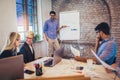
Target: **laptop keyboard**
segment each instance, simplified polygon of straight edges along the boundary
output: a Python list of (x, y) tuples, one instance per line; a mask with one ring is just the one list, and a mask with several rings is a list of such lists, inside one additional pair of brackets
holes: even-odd
[(51, 58), (44, 61), (44, 66), (51, 66), (53, 62), (53, 59)]

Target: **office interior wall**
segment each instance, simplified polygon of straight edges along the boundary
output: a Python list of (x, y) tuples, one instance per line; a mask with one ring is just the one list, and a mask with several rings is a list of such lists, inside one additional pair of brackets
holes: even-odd
[(39, 29), (39, 31), (42, 31), (40, 33), (43, 35), (41, 36), (43, 40), (39, 42), (35, 43), (34, 44), (35, 54), (36, 52), (35, 58), (44, 57), (44, 56), (48, 56), (48, 46), (47, 41), (46, 41), (44, 36), (43, 31), (44, 22), (48, 19), (50, 18), (49, 13), (51, 10), (52, 9), (51, 4), (51, 0), (38, 0), (38, 16), (39, 14), (38, 19), (39, 25), (38, 23)]
[[(95, 38), (96, 34), (94, 30), (94, 29), (98, 23), (99, 24), (101, 22), (107, 22), (111, 27), (111, 32), (114, 37), (116, 42), (117, 42), (118, 48), (118, 53), (117, 51), (118, 55), (116, 56), (120, 56), (120, 35), (119, 37), (120, 33), (120, 9), (119, 11), (120, 7), (120, 0), (52, 0), (52, 7), (57, 13), (58, 15), (59, 13), (60, 12), (76, 10), (80, 12), (80, 32), (81, 30), (80, 35), (80, 40), (78, 41), (67, 41), (65, 42), (74, 43), (88, 43), (95, 44)], [(59, 16), (56, 17), (59, 18)]]
[(1, 50), (4, 44), (6, 39), (7, 39), (8, 36), (11, 31), (17, 31), (17, 27), (15, 26), (17, 26), (16, 19), (16, 0), (0, 0), (0, 50)]
[(43, 19), (43, 23), (48, 19), (50, 18), (49, 13), (52, 9), (52, 5), (51, 0), (42, 0), (42, 13)]
[[(52, 8), (57, 12), (58, 16), (59, 14), (59, 12), (70, 11), (76, 10), (77, 11), (80, 13), (80, 17), (79, 21), (80, 19), (79, 25), (80, 23), (80, 37), (79, 42), (84, 43), (88, 42), (93, 43), (94, 43), (94, 38), (96, 35), (94, 31), (94, 27), (95, 28), (98, 23), (99, 25), (99, 23), (104, 21), (109, 23), (109, 24), (111, 23), (110, 20), (109, 14), (110, 15), (109, 11), (107, 7), (104, 3), (103, 0), (52, 0), (52, 5), (53, 3)], [(59, 19), (59, 16), (58, 17), (57, 15), (58, 19)]]
[[(12, 31), (17, 31), (17, 26), (16, 11), (16, 0), (0, 0), (0, 50), (1, 50), (9, 33)], [(42, 34), (42, 30), (40, 29), (43, 29), (44, 21), (48, 19), (49, 19), (49, 13), (51, 10), (51, 0), (38, 0), (38, 17), (39, 15), (38, 20), (39, 25), (38, 23), (38, 25), (40, 30), (39, 31), (41, 30), (40, 34), (41, 32)], [(39, 57), (48, 55), (47, 54), (47, 42), (44, 40), (38, 43), (35, 43), (36, 58)], [(44, 39), (43, 36), (42, 38)], [(36, 46), (37, 44), (37, 48)], [(43, 12), (40, 12), (41, 11)]]
[(51, 0), (37, 0), (37, 6), (38, 4), (37, 9), (38, 18), (37, 16), (38, 20), (38, 24), (39, 30), (38, 30), (41, 35), (41, 40), (43, 40), (43, 35), (42, 37), (43, 33), (43, 27), (44, 23), (49, 17), (49, 12), (50, 12), (52, 8), (51, 7)]

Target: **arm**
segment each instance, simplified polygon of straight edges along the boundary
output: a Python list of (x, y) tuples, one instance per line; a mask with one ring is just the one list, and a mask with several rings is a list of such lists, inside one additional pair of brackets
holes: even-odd
[(87, 58), (83, 58), (79, 56), (75, 56), (74, 59), (78, 61), (87, 62)]
[(118, 66), (118, 64), (117, 63), (113, 63), (111, 66), (115, 68), (119, 67)]
[(100, 37), (99, 32), (96, 37), (95, 46), (95, 52), (97, 53), (99, 45), (100, 45)]
[[(118, 65), (117, 63), (113, 63), (111, 66), (116, 69), (117, 69)], [(105, 68), (106, 72), (111, 73), (113, 71), (107, 68)]]
[(43, 30), (46, 41), (48, 41), (48, 38), (46, 32), (47, 34), (48, 28), (47, 22), (45, 22)]
[(3, 58), (14, 56), (12, 54), (12, 51), (10, 50), (5, 50), (1, 53), (0, 58), (0, 59)]
[(74, 59), (78, 61), (85, 62), (87, 62), (87, 59), (92, 59), (94, 61), (92, 62), (98, 63), (96, 58), (84, 58), (79, 56), (75, 56)]
[(48, 40), (48, 38), (46, 33), (44, 33), (44, 35), (47, 42)]
[(57, 32), (58, 34), (59, 32), (62, 28), (66, 28), (68, 26), (64, 25), (60, 27), (58, 27)]
[(25, 64), (28, 60), (27, 59), (27, 53), (26, 55), (27, 52), (24, 46), (23, 45), (20, 49), (20, 50), (19, 54), (23, 54)]

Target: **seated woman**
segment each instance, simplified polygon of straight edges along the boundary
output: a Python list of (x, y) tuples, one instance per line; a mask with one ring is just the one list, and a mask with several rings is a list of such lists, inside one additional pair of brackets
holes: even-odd
[(1, 51), (0, 59), (3, 58), (9, 57), (17, 55), (17, 51), (18, 53), (17, 49), (20, 45), (20, 35), (19, 34), (15, 32), (11, 32), (10, 34), (6, 45), (2, 52)]
[(26, 63), (30, 62), (34, 60), (35, 60), (35, 54), (34, 49), (32, 45), (34, 36), (34, 32), (33, 31), (29, 31), (26, 36), (26, 40), (22, 46), (21, 46), (19, 54), (23, 54), (25, 64)]

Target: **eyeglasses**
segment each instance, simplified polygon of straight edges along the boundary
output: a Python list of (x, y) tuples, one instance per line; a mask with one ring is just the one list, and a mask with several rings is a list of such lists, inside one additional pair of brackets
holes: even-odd
[(50, 14), (50, 16), (55, 16), (55, 14)]
[(29, 39), (33, 39), (34, 38), (26, 37)]
[(99, 33), (101, 31), (97, 30), (96, 33)]

